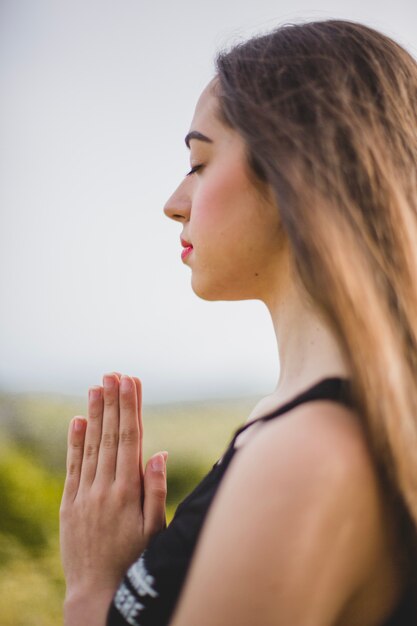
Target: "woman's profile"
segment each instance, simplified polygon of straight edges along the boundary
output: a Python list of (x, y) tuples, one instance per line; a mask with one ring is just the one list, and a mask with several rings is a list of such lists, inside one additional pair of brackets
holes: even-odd
[(62, 559), (67, 587), (64, 609), (65, 626), (161, 626), (401, 626), (417, 624), (417, 63), (407, 51), (389, 37), (365, 25), (340, 19), (282, 25), (218, 53), (214, 77), (200, 94), (185, 142), (190, 152), (191, 168), (164, 206), (165, 216), (181, 224), (182, 262), (190, 268), (192, 291), (205, 301), (258, 299), (266, 305), (274, 326), (281, 370), (276, 388), (253, 408), (208, 474), (180, 504), (168, 527), (165, 520), (166, 453), (155, 454), (143, 469), (142, 389), (140, 379), (115, 372), (104, 376), (103, 385), (89, 388), (88, 419), (77, 417), (71, 421), (68, 437), (67, 473), (60, 513)]

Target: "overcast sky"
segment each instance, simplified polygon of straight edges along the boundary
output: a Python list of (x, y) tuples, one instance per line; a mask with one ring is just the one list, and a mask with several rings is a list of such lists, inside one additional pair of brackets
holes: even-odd
[(279, 374), (279, 361), (272, 324), (267, 309), (260, 301), (206, 302), (191, 290), (191, 268), (181, 261), (179, 237), (183, 227), (164, 216), (163, 205), (189, 168), (184, 140), (198, 96), (213, 74), (213, 60), (217, 50), (250, 35), (272, 29), (280, 23), (341, 17), (364, 22), (395, 38), (417, 58), (417, 5), (414, 0), (386, 3), (362, 0), (297, 1), (259, 0), (255, 2), (215, 0), (209, 2), (134, 0), (93, 1), (0, 0), (0, 282), (2, 302), (0, 312), (0, 391), (44, 391), (85, 394), (89, 385), (100, 384), (103, 372), (117, 370), (142, 378), (144, 403), (270, 393), (274, 388)]

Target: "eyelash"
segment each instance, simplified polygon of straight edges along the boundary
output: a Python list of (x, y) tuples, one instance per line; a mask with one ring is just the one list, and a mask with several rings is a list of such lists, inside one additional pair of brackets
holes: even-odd
[(193, 174), (199, 170), (202, 166), (202, 164), (198, 164), (193, 167), (192, 168), (186, 175), (187, 176), (189, 176)]

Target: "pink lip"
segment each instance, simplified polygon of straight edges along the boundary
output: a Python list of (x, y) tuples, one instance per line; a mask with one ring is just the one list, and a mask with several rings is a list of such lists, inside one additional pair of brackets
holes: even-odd
[(182, 260), (186, 260), (184, 259), (190, 254), (193, 249), (193, 246), (187, 246), (189, 247), (185, 247), (181, 254), (181, 256)]

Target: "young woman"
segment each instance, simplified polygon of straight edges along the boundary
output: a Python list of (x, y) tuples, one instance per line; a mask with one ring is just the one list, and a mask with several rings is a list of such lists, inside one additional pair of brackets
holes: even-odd
[(349, 21), (328, 20), (285, 26), (238, 45), (218, 56), (215, 75), (199, 98), (186, 142), (191, 155), (191, 169), (164, 207), (165, 214), (182, 225), (183, 262), (190, 267), (194, 293), (206, 300), (260, 299), (267, 306), (274, 325), (281, 366), (277, 389), (258, 403), (206, 477), (178, 507), (169, 527), (165, 527), (166, 453), (155, 454), (143, 472), (142, 451), (141, 384), (139, 379), (116, 373), (104, 376), (104, 385), (90, 389), (88, 419), (74, 418), (69, 429), (67, 473), (61, 508), (61, 548), (67, 587), (64, 609), (66, 626), (162, 625), (181, 626), (373, 626), (416, 624), (417, 422), (417, 63), (400, 45), (369, 27)]

